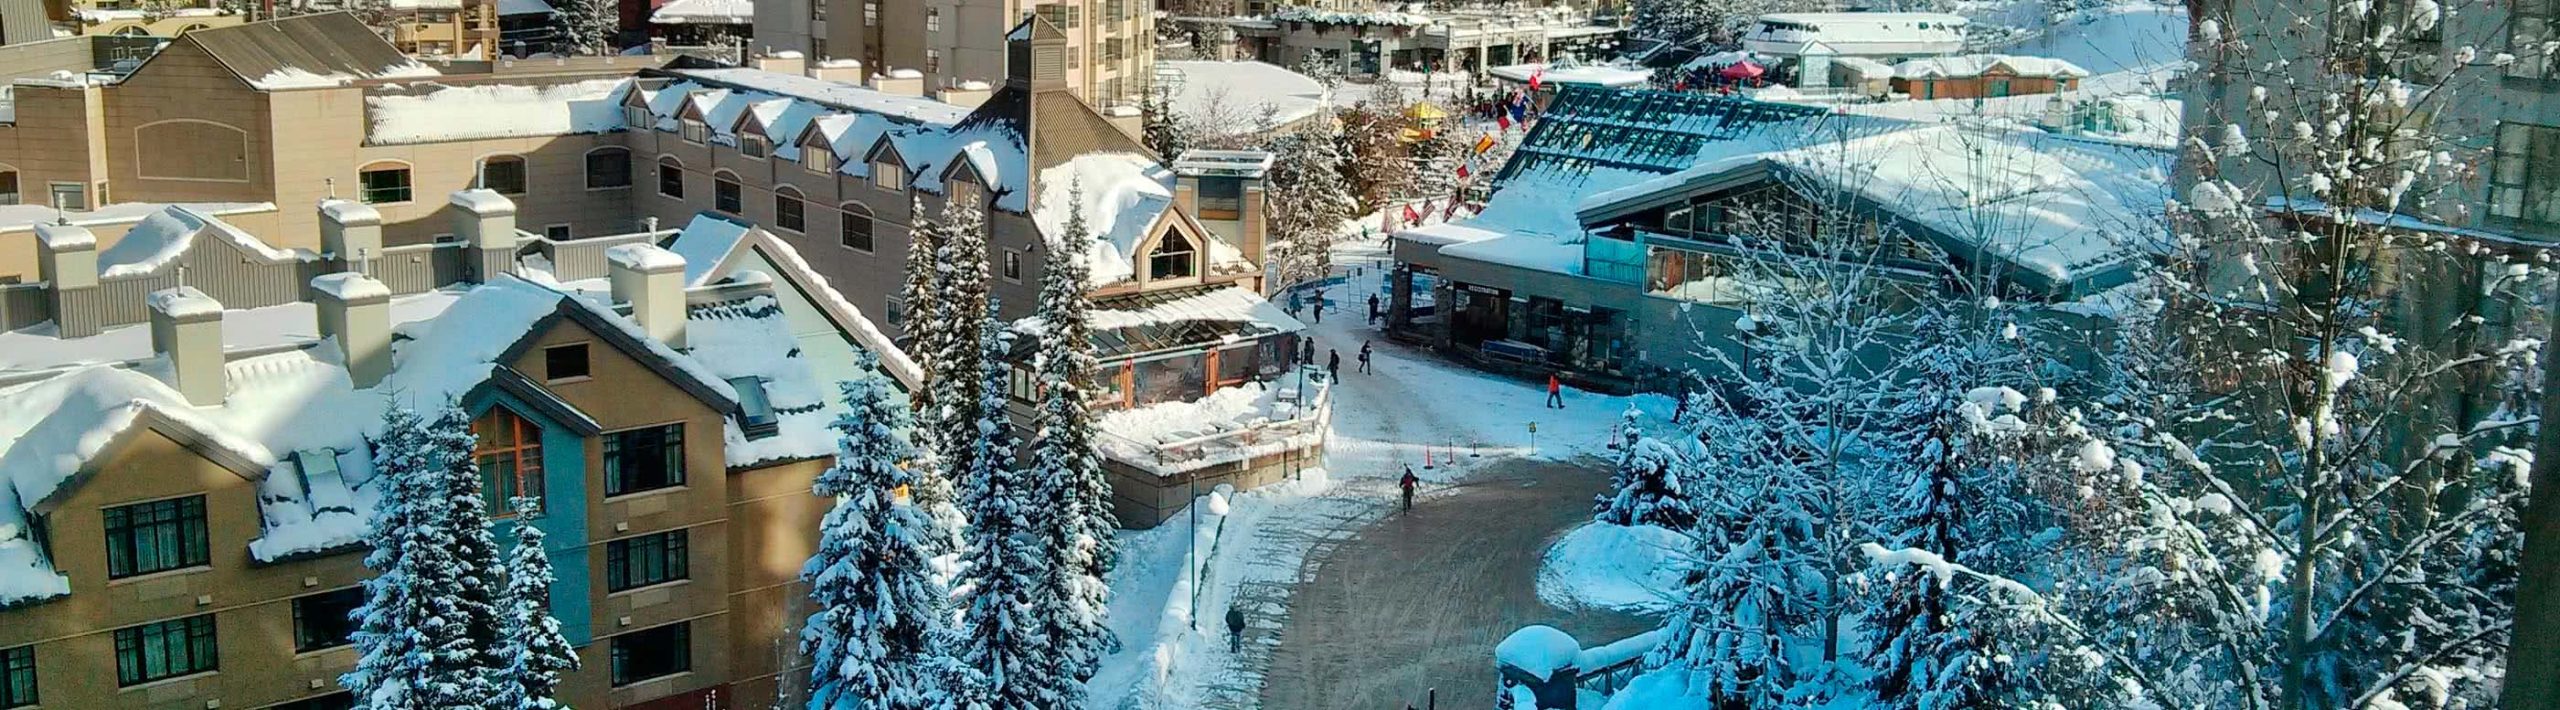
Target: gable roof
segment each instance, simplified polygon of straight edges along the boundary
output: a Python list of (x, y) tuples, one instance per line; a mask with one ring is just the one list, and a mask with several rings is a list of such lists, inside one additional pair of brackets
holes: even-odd
[(331, 12), (195, 31), (182, 36), (176, 41), (196, 43), (239, 79), (258, 89), (267, 91), (341, 86), (359, 80), (434, 77), (440, 73), (403, 55), (348, 12)]
[(879, 357), (882, 368), (909, 390), (923, 386), (921, 369), (889, 337), (807, 263), (789, 243), (764, 230), (708, 212), (702, 212), (665, 247), (687, 260), (686, 284), (691, 289), (734, 277), (749, 254), (761, 255), (778, 273), (766, 274), (804, 294), (830, 324)]

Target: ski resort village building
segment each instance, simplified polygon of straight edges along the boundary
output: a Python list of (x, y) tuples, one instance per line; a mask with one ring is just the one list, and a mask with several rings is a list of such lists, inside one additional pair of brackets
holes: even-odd
[[(573, 707), (704, 708), (791, 703), (808, 674), (794, 634), (808, 602), (798, 578), (830, 501), (811, 494), (811, 480), (835, 455), (833, 388), (868, 350), (903, 389), (922, 376), (898, 348), (902, 303), (911, 227), (952, 207), (986, 215), (988, 285), (1007, 319), (1026, 316), (1068, 221), (1085, 221), (1104, 448), (1124, 524), (1155, 525), (1196, 486), (1266, 482), (1323, 448), (1325, 386), (1290, 377), (1303, 326), (1262, 299), (1263, 153), (1204, 152), (1161, 161), (1066, 86), (1064, 36), (1036, 17), (1011, 32), (1007, 81), (970, 107), (836, 80), (824, 72), (591, 62), (453, 76), (403, 58), (338, 14), (191, 32), (124, 74), (19, 84), (17, 122), (0, 128), (5, 184), (56, 186), (60, 206), (0, 207), (0, 247), (9, 254), (0, 310), (0, 654), (46, 707), (346, 707), (336, 679), (355, 661), (344, 620), (366, 575), (362, 533), (383, 486), (369, 464), (387, 406), (457, 403), (472, 417), (484, 492), (500, 527), (539, 525), (560, 575), (550, 603), (583, 663), (560, 692)], [(1025, 413), (1036, 393), (1025, 351), (1011, 392)]]
[(1395, 233), (1389, 332), (1488, 367), (1561, 375), (1584, 386), (1615, 391), (1668, 385), (1667, 373), (1693, 370), (1714, 378), (1721, 349), (1735, 362), (1750, 363), (1753, 293), (1785, 285), (1746, 281), (1736, 264), (1759, 250), (1807, 248), (1791, 236), (1826, 227), (1857, 229), (1873, 244), (1844, 258), (1871, 262), (1886, 276), (1924, 284), (1954, 273), (1984, 275), (2001, 285), (2003, 298), (2047, 303), (2058, 317), (2104, 313), (2112, 288), (2132, 279), (2134, 263), (2166, 237), (2157, 214), (2175, 155), (2171, 151), (2036, 133), (1852, 116), (1806, 107), (1686, 93), (1570, 87), (1563, 90), (1500, 173), (1481, 215)]

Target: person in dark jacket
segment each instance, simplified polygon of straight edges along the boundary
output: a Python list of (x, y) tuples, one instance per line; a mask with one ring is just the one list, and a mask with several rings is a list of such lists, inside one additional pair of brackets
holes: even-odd
[(1338, 350), (1328, 349), (1328, 361), (1327, 365), (1328, 377), (1328, 381), (1338, 381), (1339, 366), (1341, 361)]
[(1404, 473), (1398, 484), (1402, 494), (1402, 504), (1403, 510), (1408, 512), (1412, 509), (1413, 499), (1419, 484), (1419, 480), (1408, 463), (1405, 467)]
[(1246, 627), (1246, 620), (1242, 607), (1231, 605), (1226, 616), (1226, 621), (1230, 634), (1230, 645), (1231, 653), (1240, 653), (1241, 633)]
[(1374, 326), (1382, 315), (1380, 298), (1375, 293), (1369, 295), (1367, 302), (1367, 323)]
[(1362, 374), (1373, 374), (1372, 363), (1372, 344), (1365, 340), (1357, 356), (1358, 371)]

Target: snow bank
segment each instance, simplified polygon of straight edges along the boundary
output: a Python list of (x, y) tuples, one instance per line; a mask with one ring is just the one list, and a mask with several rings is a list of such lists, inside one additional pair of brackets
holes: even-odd
[(1672, 667), (1653, 671), (1638, 676), (1616, 695), (1612, 696), (1602, 710), (1658, 710), (1666, 708), (1700, 708), (1711, 707), (1704, 676), (1685, 668)]
[(549, 86), (500, 84), (450, 87), (432, 86), (422, 93), (369, 95), (365, 99), (372, 124), (366, 140), (372, 144), (397, 144), (533, 136), (550, 136), (607, 132), (623, 127), (618, 96), (632, 84), (630, 79), (597, 79)]
[(1518, 669), (1543, 681), (1559, 670), (1574, 668), (1582, 649), (1578, 641), (1568, 633), (1546, 625), (1532, 625), (1516, 630), (1495, 647), (1495, 656), (1498, 663)]
[(1585, 524), (1567, 533), (1547, 550), (1537, 583), (1539, 598), (1550, 607), (1570, 611), (1593, 607), (1644, 613), (1661, 610), (1679, 590), (1681, 573), (1678, 564), (1692, 545), (1681, 533), (1654, 526), (1619, 526), (1594, 522)]

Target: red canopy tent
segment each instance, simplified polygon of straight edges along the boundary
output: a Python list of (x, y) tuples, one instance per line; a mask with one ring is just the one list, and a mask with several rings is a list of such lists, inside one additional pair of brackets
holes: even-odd
[(1756, 79), (1766, 74), (1766, 68), (1756, 63), (1748, 61), (1742, 61), (1724, 68), (1718, 74), (1723, 78), (1737, 81)]

